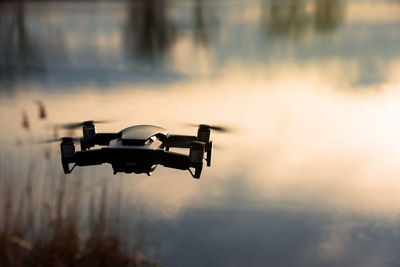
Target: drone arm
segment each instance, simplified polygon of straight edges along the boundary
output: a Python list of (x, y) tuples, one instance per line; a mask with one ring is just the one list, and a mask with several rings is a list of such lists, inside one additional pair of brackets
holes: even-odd
[[(160, 151), (158, 163), (166, 167), (184, 170), (189, 170), (194, 178), (200, 178), (202, 167), (202, 162), (200, 163), (191, 162), (188, 156), (183, 154), (173, 152), (165, 151)], [(193, 174), (190, 170), (191, 167), (195, 169), (195, 173)]]
[(116, 139), (120, 137), (120, 133), (97, 133), (94, 138), (94, 144), (101, 145), (106, 146), (104, 145), (109, 145), (110, 141), (114, 139)]
[[(134, 161), (140, 154), (140, 158), (148, 158), (151, 164), (160, 164), (166, 167), (177, 169), (186, 170), (190, 171), (190, 167), (195, 169), (194, 175), (191, 171), (193, 178), (200, 178), (203, 162), (193, 162), (189, 159), (188, 155), (172, 152), (161, 150), (156, 151), (149, 154), (141, 154), (144, 152), (132, 151), (115, 151), (111, 149), (103, 148), (101, 149), (95, 149), (91, 150), (79, 151), (75, 152), (73, 157), (67, 163), (75, 163), (76, 166), (81, 166), (100, 165), (107, 162), (113, 164), (113, 162), (117, 157), (123, 161), (126, 159), (130, 159)], [(66, 173), (70, 173), (71, 170), (68, 169)]]
[(110, 141), (114, 139), (116, 139), (120, 137), (120, 133), (98, 133), (93, 136), (94, 137), (84, 139), (83, 137), (80, 141), (81, 147), (82, 150), (86, 150), (96, 145), (99, 145), (104, 146), (109, 145)]
[(169, 135), (165, 141), (164, 144), (164, 146), (170, 148), (168, 147), (185, 148), (190, 148), (192, 142), (197, 140), (197, 138), (196, 136), (178, 135)]
[[(109, 158), (108, 152), (106, 150), (102, 149), (98, 149), (94, 150), (89, 150), (83, 151), (73, 152), (73, 154), (68, 157), (62, 156), (62, 164), (65, 175), (71, 173), (75, 166), (80, 166), (99, 165), (103, 163), (107, 162), (107, 158)], [(74, 164), (75, 165), (71, 168), (70, 169), (70, 164)]]
[(158, 163), (166, 167), (167, 167), (184, 170), (188, 169), (190, 166), (190, 162), (188, 156), (183, 154), (173, 152), (165, 151), (160, 151), (163, 153), (160, 153), (159, 157), (159, 161)]
[(76, 152), (75, 155), (75, 164), (78, 166), (82, 166), (99, 165), (108, 161), (109, 155), (109, 151), (105, 149), (93, 149), (95, 150), (80, 151)]

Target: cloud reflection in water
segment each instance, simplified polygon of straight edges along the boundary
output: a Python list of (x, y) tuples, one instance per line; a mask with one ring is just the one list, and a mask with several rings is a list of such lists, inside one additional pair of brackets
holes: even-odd
[[(321, 26), (314, 25), (320, 19), (304, 5), (305, 23), (305, 34), (294, 43), (284, 40), (293, 33), (290, 20), (279, 32), (287, 35), (261, 35), (262, 26), (281, 25), (285, 18), (261, 23), (269, 9), (255, 12), (252, 6), (224, 13), (197, 2), (188, 13), (198, 16), (195, 20), (177, 20), (173, 13), (151, 8), (137, 17), (134, 5), (130, 10), (111, 4), (104, 9), (115, 8), (115, 17), (106, 16), (100, 28), (93, 17), (77, 16), (86, 27), (79, 28), (67, 15), (53, 18), (67, 38), (65, 49), (70, 59), (57, 70), (50, 69), (48, 73), (49, 84), (40, 82), (18, 90), (13, 97), (0, 98), (0, 115), (2, 154), (11, 155), (7, 160), (23, 158), (42, 148), (14, 147), (14, 137), (29, 138), (48, 134), (37, 118), (37, 98), (46, 105), (48, 119), (57, 123), (90, 119), (116, 119), (116, 123), (97, 126), (98, 131), (114, 131), (135, 124), (153, 124), (163, 126), (175, 133), (191, 134), (197, 130), (182, 127), (182, 122), (231, 124), (244, 129), (236, 135), (213, 134), (212, 139), (222, 148), (214, 153), (212, 168), (206, 168), (200, 181), (195, 181), (185, 172), (158, 167), (153, 176), (120, 174), (114, 178), (110, 166), (99, 166), (75, 169), (73, 175), (91, 181), (105, 177), (110, 183), (121, 182), (126, 201), (144, 211), (154, 239), (161, 240), (163, 262), (173, 265), (274, 265), (383, 266), (394, 265), (397, 260), (399, 205), (400, 126), (396, 123), (400, 109), (398, 36), (395, 31), (399, 22), (392, 2), (379, 5), (374, 15), (364, 16), (360, 9), (372, 10), (364, 4), (339, 2), (345, 6), (333, 10), (331, 21), (323, 21)], [(155, 59), (166, 69), (152, 69), (137, 63), (137, 54)], [(19, 118), (25, 109), (31, 125), (29, 133), (21, 130), (21, 121), (8, 118)], [(209, 29), (202, 16), (217, 17), (218, 29)], [(154, 41), (141, 26), (148, 20), (146, 16), (159, 18), (151, 19)], [(153, 82), (166, 72), (174, 77), (161, 83)], [(58, 85), (51, 94), (42, 89), (52, 83)], [(196, 25), (197, 34), (184, 28), (190, 22)], [(57, 154), (53, 152), (52, 163), (61, 168)], [(115, 31), (118, 25), (125, 25), (125, 31)], [(131, 53), (129, 58), (121, 57), (123, 51)], [(128, 208), (125, 212), (127, 219), (132, 215)], [(162, 35), (164, 31), (175, 32), (167, 36)], [(318, 35), (317, 30), (330, 33)]]

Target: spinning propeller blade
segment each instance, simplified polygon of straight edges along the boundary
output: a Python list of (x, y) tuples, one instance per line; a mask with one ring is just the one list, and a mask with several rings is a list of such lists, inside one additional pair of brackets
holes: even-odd
[(187, 123), (184, 125), (192, 127), (201, 127), (210, 128), (208, 129), (213, 130), (218, 132), (222, 132), (226, 133), (233, 132), (233, 129), (229, 127), (223, 126), (211, 125), (203, 124), (199, 124)]
[(46, 139), (44, 140), (34, 141), (33, 144), (44, 144), (49, 143), (60, 142), (66, 140), (72, 140), (73, 142), (77, 142), (82, 138), (74, 137), (76, 138), (68, 137), (64, 137), (62, 138)]
[(101, 120), (93, 121), (95, 120), (90, 120), (88, 121), (80, 122), (76, 123), (72, 123), (58, 124), (55, 126), (58, 128), (66, 129), (70, 130), (79, 128), (85, 125), (86, 124), (90, 124), (109, 123), (113, 121), (105, 120)]

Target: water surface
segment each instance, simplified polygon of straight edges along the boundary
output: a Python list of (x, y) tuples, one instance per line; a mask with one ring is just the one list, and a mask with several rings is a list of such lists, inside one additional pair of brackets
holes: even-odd
[[(158, 167), (152, 176), (119, 174), (114, 177), (108, 165), (75, 169), (71, 176), (84, 180), (89, 189), (100, 181), (108, 183), (112, 192), (121, 190), (124, 197), (123, 221), (128, 225), (137, 212), (145, 220), (149, 239), (158, 245), (161, 263), (170, 266), (393, 266), (399, 265), (400, 173), (400, 127), (397, 122), (400, 111), (400, 4), (395, 1), (270, 1), (188, 1), (80, 2), (43, 2), (2, 4), (0, 19), (0, 82), (1, 86), (0, 111), (2, 167), (23, 172), (33, 159), (38, 164), (55, 166), (61, 171), (57, 145), (14, 146), (24, 141), (53, 136), (46, 126), (50, 122), (66, 122), (93, 119), (113, 119), (114, 123), (98, 125), (97, 131), (116, 131), (134, 124), (155, 124), (169, 129), (172, 133), (193, 134), (197, 130), (183, 126), (183, 122), (227, 124), (238, 130), (232, 135), (212, 134), (212, 140), (220, 147), (213, 152), (213, 167), (204, 169), (200, 180), (193, 180), (187, 172)], [(48, 117), (45, 121), (38, 119), (36, 99), (45, 103)], [(31, 122), (28, 131), (22, 127), (22, 112)], [(51, 151), (50, 159), (45, 159), (43, 151)]]

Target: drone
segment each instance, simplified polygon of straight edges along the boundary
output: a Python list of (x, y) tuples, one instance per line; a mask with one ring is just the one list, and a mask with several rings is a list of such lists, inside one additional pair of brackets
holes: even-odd
[[(75, 166), (83, 166), (100, 165), (104, 163), (109, 163), (113, 167), (114, 175), (119, 172), (140, 174), (145, 173), (150, 176), (158, 165), (170, 168), (189, 171), (193, 178), (199, 179), (203, 168), (203, 160), (205, 160), (207, 167), (211, 166), (212, 147), (213, 145), (210, 139), (210, 134), (211, 130), (222, 132), (228, 131), (227, 128), (220, 126), (213, 126), (204, 124), (196, 125), (198, 127), (197, 136), (169, 134), (168, 130), (154, 125), (137, 125), (126, 128), (116, 133), (96, 133), (95, 124), (103, 121), (95, 121), (91, 120), (80, 123), (73, 123), (62, 125), (62, 128), (69, 129), (73, 129), (82, 127), (83, 137), (79, 138), (65, 137), (49, 141), (61, 141), (60, 147), (61, 153), (61, 161), (64, 173), (67, 174), (71, 173)], [(185, 154), (169, 151), (171, 148), (178, 148), (189, 149), (189, 153)], [(80, 142), (80, 150), (76, 152), (75, 142)]]

